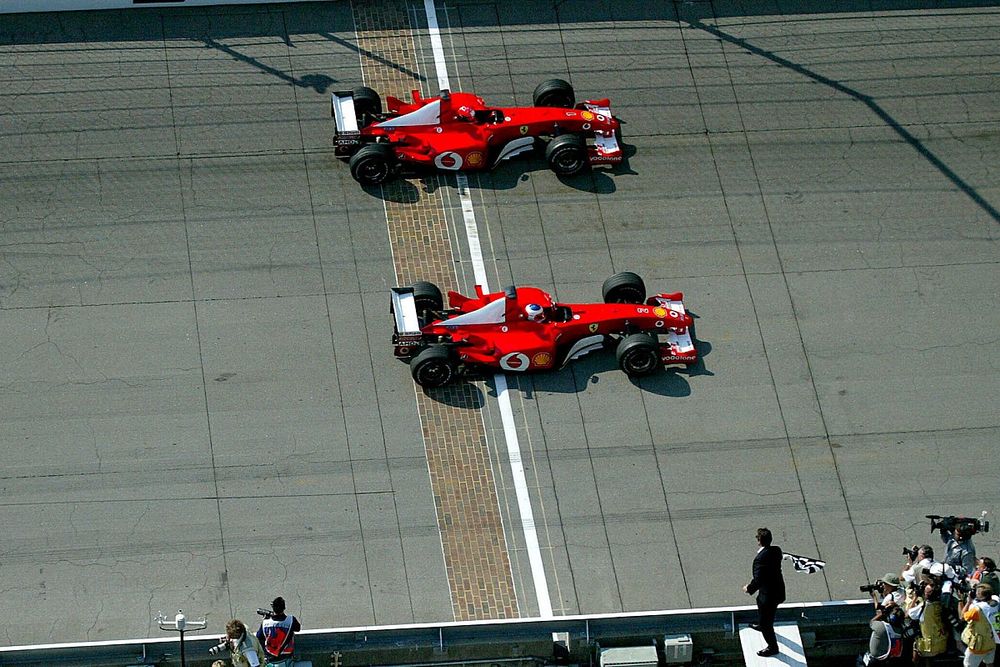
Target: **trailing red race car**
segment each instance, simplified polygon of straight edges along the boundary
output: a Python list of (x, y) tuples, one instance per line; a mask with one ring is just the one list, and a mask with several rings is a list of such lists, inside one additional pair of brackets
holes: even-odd
[(501, 292), (485, 294), (478, 285), (474, 299), (449, 291), (450, 308), (444, 309), (441, 292), (433, 283), (420, 282), (392, 289), (391, 309), (395, 320), (393, 343), (395, 356), (409, 362), (413, 378), (421, 387), (440, 387), (463, 375), (481, 375), (485, 373), (552, 370), (615, 341), (619, 367), (630, 376), (645, 376), (664, 365), (691, 365), (699, 358), (689, 328), (694, 321), (683, 305), (683, 293), (656, 294), (647, 298), (643, 279), (631, 272), (621, 272), (610, 277), (603, 285), (604, 304), (559, 304), (549, 294), (535, 287), (510, 287)]
[(336, 122), (335, 155), (349, 160), (352, 176), (363, 185), (378, 185), (392, 178), (404, 169), (435, 168), (450, 171), (491, 169), (502, 161), (532, 150), (546, 137), (545, 157), (551, 169), (561, 175), (575, 175), (595, 164), (621, 163), (623, 155), (616, 136), (621, 122), (612, 116), (608, 99), (592, 100), (576, 103), (572, 85), (560, 79), (552, 79), (539, 85), (533, 93), (533, 107), (490, 107), (478, 96), (468, 93), (443, 91), (437, 96), (424, 99), (414, 90), (410, 104), (391, 96), (386, 98), (388, 112), (383, 112), (380, 94), (366, 87), (332, 93), (330, 111)]

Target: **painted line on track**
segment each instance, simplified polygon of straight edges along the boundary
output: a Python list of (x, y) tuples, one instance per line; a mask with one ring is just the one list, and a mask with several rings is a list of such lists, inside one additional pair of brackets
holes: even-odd
[[(515, 489), (523, 534), (536, 595), (540, 618), (553, 618), (551, 602), (526, 480), (506, 376), (497, 373), (494, 379), (512, 477)], [(467, 175), (457, 171), (456, 178), (468, 243), (476, 282), (488, 293), (489, 287), (473, 204), (470, 196)], [(424, 4), (439, 89), (445, 89), (450, 87), (442, 40), (434, 0), (424, 0)]]

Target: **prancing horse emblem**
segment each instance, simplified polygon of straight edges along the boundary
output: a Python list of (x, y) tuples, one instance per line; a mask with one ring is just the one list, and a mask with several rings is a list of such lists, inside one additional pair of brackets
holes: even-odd
[(519, 127), (520, 134), (522, 135), (526, 135), (529, 131), (529, 127), (527, 125), (523, 125)]
[(598, 331), (599, 325), (598, 323), (593, 323), (588, 326), (590, 333), (595, 333)]

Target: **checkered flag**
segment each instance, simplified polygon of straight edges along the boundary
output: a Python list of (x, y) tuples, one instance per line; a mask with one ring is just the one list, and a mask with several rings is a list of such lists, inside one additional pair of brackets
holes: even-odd
[(815, 573), (823, 569), (826, 565), (825, 561), (821, 560), (797, 555), (788, 553), (784, 553), (782, 558), (791, 561), (794, 571), (811, 574)]

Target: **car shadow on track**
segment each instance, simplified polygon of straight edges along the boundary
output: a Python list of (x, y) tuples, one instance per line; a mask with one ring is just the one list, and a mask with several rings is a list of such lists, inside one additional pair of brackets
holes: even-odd
[[(447, 173), (434, 170), (405, 171), (400, 177), (381, 186), (362, 186), (363, 190), (371, 196), (395, 203), (414, 204), (420, 200), (422, 193), (435, 193), (446, 181)], [(515, 159), (500, 165), (492, 171), (470, 174), (470, 184), (475, 188), (489, 190), (509, 190), (530, 179), (531, 173), (549, 171), (547, 163), (537, 157), (523, 159)], [(573, 177), (558, 176), (559, 181), (573, 189), (594, 194), (609, 194), (615, 192), (617, 188), (613, 177), (638, 174), (630, 165), (629, 158), (637, 153), (634, 145), (622, 143), (624, 158), (621, 164), (598, 167)], [(448, 183), (453, 186), (454, 182), (448, 178)]]
[[(520, 390), (527, 399), (531, 400), (535, 391), (554, 393), (578, 393), (586, 390), (592, 385), (600, 384), (602, 376), (613, 373), (622, 373), (617, 363), (613, 346), (582, 358), (557, 371), (521, 376), (508, 375), (508, 384)], [(698, 362), (687, 367), (663, 369), (641, 378), (628, 378), (631, 383), (644, 391), (667, 397), (683, 397), (691, 395), (691, 387), (688, 378), (699, 376), (715, 376), (706, 366), (705, 359), (712, 351), (711, 342), (695, 339), (695, 344), (699, 355)], [(495, 388), (488, 382), (487, 387), (490, 396), (496, 396)]]

